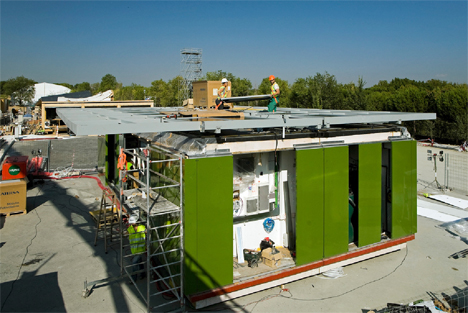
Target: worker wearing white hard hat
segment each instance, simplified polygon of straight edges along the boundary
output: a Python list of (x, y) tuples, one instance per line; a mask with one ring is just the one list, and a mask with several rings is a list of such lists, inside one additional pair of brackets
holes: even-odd
[(228, 91), (228, 80), (225, 78), (223, 78), (221, 82), (222, 84), (218, 91), (218, 96), (215, 102), (216, 104), (216, 109), (224, 109), (223, 103), (222, 99), (227, 97)]
[[(135, 274), (132, 275), (133, 282), (137, 280), (138, 275), (136, 272), (144, 270), (143, 256), (146, 251), (146, 228), (143, 224), (139, 224), (138, 215), (131, 214), (128, 220), (129, 226), (127, 230), (129, 234), (129, 240), (130, 244), (131, 252), (134, 256), (132, 260), (132, 270)], [(145, 277), (145, 273), (141, 271), (140, 275), (140, 279), (143, 279)]]

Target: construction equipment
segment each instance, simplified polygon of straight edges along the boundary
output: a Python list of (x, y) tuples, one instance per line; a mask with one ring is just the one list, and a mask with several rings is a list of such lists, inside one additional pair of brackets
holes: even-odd
[(259, 251), (248, 249), (243, 249), (244, 258), (248, 263), (248, 267), (258, 267), (258, 263), (262, 262), (261, 261), (261, 252)]

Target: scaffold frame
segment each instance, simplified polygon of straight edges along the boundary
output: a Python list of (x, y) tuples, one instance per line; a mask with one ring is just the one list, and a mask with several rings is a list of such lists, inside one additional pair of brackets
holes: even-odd
[[(145, 303), (147, 312), (151, 312), (158, 308), (179, 302), (181, 309), (185, 306), (183, 279), (184, 272), (183, 221), (183, 160), (182, 155), (148, 143), (141, 147), (131, 149), (125, 148), (125, 141), (121, 134), (120, 146), (121, 152), (140, 159), (139, 168), (127, 171), (119, 169), (119, 189), (120, 217), (125, 209), (128, 216), (132, 210), (124, 199), (128, 194), (136, 190), (146, 192), (146, 207), (138, 207), (140, 221), (146, 213), (146, 253), (140, 253), (146, 256), (146, 260), (141, 263), (125, 265), (124, 259), (132, 257), (138, 254), (125, 254), (126, 248), (131, 245), (125, 243), (128, 237), (124, 230), (123, 218), (120, 219), (120, 257), (121, 275), (128, 277)], [(162, 190), (168, 188), (179, 188), (180, 196), (179, 206), (173, 204), (170, 209), (165, 208), (157, 209)], [(151, 169), (151, 164), (160, 164), (167, 162), (179, 162), (179, 182)], [(152, 219), (156, 216), (161, 216), (168, 214), (178, 214), (179, 222), (161, 225), (152, 225)], [(171, 301), (166, 301), (155, 306), (151, 300), (154, 296), (171, 293), (175, 299)], [(132, 279), (132, 275), (146, 273), (146, 291)], [(152, 187), (151, 174), (169, 181), (169, 185)], [(165, 251), (163, 244), (166, 240), (178, 240), (178, 247)], [(126, 189), (124, 182), (125, 177), (138, 185), (138, 188)], [(180, 258), (172, 262), (167, 259), (166, 255), (178, 251)], [(146, 264), (145, 269), (135, 272), (128, 269), (140, 264)], [(151, 151), (169, 158), (167, 159), (151, 159)], [(144, 182), (130, 174), (135, 172), (144, 172)], [(166, 288), (162, 291), (158, 289), (155, 293), (153, 288), (162, 283)], [(171, 265), (179, 265), (179, 273), (172, 273)], [(170, 229), (163, 238), (159, 234), (160, 229)], [(160, 265), (154, 265), (155, 257), (159, 257)], [(156, 198), (152, 199), (151, 194), (157, 194)], [(179, 284), (174, 280), (179, 276)], [(157, 244), (157, 248), (153, 248), (153, 244)], [(164, 268), (167, 272), (159, 271)], [(173, 234), (178, 231), (178, 235)]]

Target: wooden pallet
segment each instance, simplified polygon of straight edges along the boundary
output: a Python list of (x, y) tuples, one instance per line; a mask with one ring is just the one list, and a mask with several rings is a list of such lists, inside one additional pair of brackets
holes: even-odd
[(15, 215), (22, 215), (27, 214), (27, 210), (26, 209), (22, 211), (3, 212), (0, 211), (0, 216), (5, 216), (7, 217)]

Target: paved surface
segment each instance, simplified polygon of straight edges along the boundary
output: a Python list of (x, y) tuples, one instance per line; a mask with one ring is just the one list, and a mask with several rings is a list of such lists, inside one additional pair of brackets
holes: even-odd
[(125, 311), (140, 312), (143, 305), (134, 293), (131, 287), (122, 283), (95, 289), (89, 298), (85, 299), (81, 297), (85, 278), (91, 281), (119, 275), (121, 269), (117, 264), (116, 252), (112, 249), (105, 255), (102, 241), (94, 248), (94, 223), (88, 212), (99, 208), (101, 192), (95, 180), (83, 178), (58, 181), (47, 181), (28, 190), (28, 208), (34, 208), (25, 215), (2, 218), (0, 233), (1, 239), (1, 312), (65, 312), (108, 312)]
[[(28, 190), (28, 214), (0, 219), (0, 280), (2, 312), (65, 312), (144, 312), (144, 304), (133, 286), (127, 285), (125, 281), (96, 288), (87, 299), (81, 297), (84, 280), (92, 281), (120, 274), (116, 251), (112, 249), (105, 255), (102, 241), (94, 248), (94, 223), (87, 212), (98, 209), (101, 192), (94, 179), (81, 178), (56, 181), (46, 181)], [(212, 306), (204, 310), (255, 312), (360, 312), (364, 309), (381, 308), (389, 302), (408, 302), (426, 296), (426, 291), (453, 290), (454, 286), (468, 288), (468, 259), (448, 259), (449, 255), (468, 248), (466, 243), (451, 237), (445, 230), (434, 227), (442, 223), (423, 217), (418, 217), (418, 233), (415, 240), (408, 243), (407, 249), (345, 267), (344, 272), (346, 276), (336, 279), (324, 279), (318, 276), (305, 279), (286, 285), (290, 292), (279, 293), (280, 288), (274, 288), (233, 300), (225, 304)], [(418, 165), (418, 178), (421, 171), (421, 161)]]
[[(59, 139), (53, 139), (47, 140), (46, 137), (34, 136), (41, 140), (28, 140), (16, 141), (7, 152), (6, 156), (23, 155), (33, 157), (32, 152), (41, 149), (43, 157), (49, 155), (49, 167), (51, 171), (60, 168), (72, 166), (75, 169), (92, 169), (105, 166), (104, 161), (105, 150), (103, 150), (105, 143), (105, 139), (97, 136), (77, 136), (70, 137), (64, 136)], [(8, 140), (13, 140), (12, 136), (8, 136)], [(4, 154), (0, 149), (0, 156)]]

